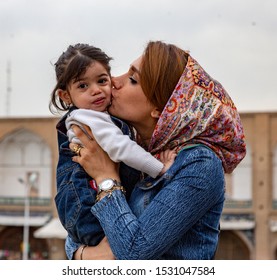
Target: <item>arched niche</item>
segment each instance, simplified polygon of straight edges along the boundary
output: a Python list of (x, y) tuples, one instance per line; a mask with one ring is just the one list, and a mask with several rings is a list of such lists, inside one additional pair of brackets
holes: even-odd
[(0, 196), (8, 197), (12, 197), (16, 196), (20, 197), (25, 196), (25, 189), (23, 185), (28, 183), (30, 174), (34, 173), (37, 175), (36, 184), (36, 196), (43, 198), (50, 198), (51, 196), (51, 151), (50, 149), (43, 139), (34, 133), (26, 129), (19, 129), (1, 138), (0, 147)]
[(252, 200), (252, 186), (253, 182), (252, 177), (253, 168), (252, 151), (251, 147), (247, 142), (246, 144), (247, 150), (246, 155), (236, 168), (231, 174), (226, 174), (226, 195), (227, 199), (238, 200)]
[(215, 259), (220, 260), (247, 260), (251, 259), (251, 257), (253, 250), (253, 246), (244, 233), (240, 231), (235, 231), (229, 230), (227, 231), (221, 231), (219, 241), (218, 248), (216, 254)]

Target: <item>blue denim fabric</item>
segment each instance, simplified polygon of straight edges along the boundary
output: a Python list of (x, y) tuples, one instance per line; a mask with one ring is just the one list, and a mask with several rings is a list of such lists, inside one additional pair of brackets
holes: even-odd
[[(178, 155), (173, 165), (163, 176), (158, 179), (147, 178), (138, 183), (132, 193), (128, 205), (124, 196), (120, 191), (114, 191), (112, 196), (104, 198), (92, 207), (92, 212), (100, 221), (101, 225), (104, 229), (112, 249), (117, 259), (194, 259), (198, 260), (205, 259), (213, 259), (218, 243), (220, 218), (223, 208), (225, 193), (224, 171), (220, 160), (214, 152), (204, 146), (198, 146), (182, 150)], [(70, 259), (79, 245), (68, 238), (66, 242), (66, 249), (67, 255)]]
[[(55, 197), (55, 201), (60, 221), (68, 233), (70, 237), (74, 242), (91, 245), (96, 245), (105, 236), (99, 222), (91, 212), (91, 207), (95, 202), (97, 192), (91, 187), (90, 182), (92, 179), (78, 163), (73, 162), (71, 158), (75, 155), (69, 148), (69, 144), (66, 132), (65, 122), (67, 115), (65, 115), (59, 122), (57, 125), (58, 140), (59, 148), (59, 158), (56, 175), (57, 187), (57, 193)], [(123, 184), (132, 188), (138, 179), (139, 173), (133, 169), (128, 168), (122, 163), (120, 167), (120, 172)], [(134, 137), (128, 126), (120, 120), (113, 118), (113, 120), (118, 127), (127, 135)], [(127, 193), (130, 194), (131, 190), (127, 188)], [(70, 112), (74, 109), (73, 107)]]

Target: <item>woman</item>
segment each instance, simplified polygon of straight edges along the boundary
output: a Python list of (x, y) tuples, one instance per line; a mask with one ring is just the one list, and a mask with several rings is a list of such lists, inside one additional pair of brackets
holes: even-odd
[(128, 203), (121, 188), (111, 184), (108, 190), (103, 190), (102, 185), (108, 177), (120, 182), (117, 165), (113, 163), (95, 142), (91, 140), (78, 128), (73, 129), (84, 145), (79, 155), (72, 159), (81, 164), (90, 176), (94, 177), (99, 188), (99, 200), (90, 210), (98, 218), (108, 240), (104, 239), (97, 247), (84, 247), (67, 240), (67, 250), (72, 252), (79, 247), (75, 254), (75, 259), (85, 259), (106, 258), (103, 253), (112, 253), (116, 259), (212, 259), (216, 251), (219, 233), (219, 224), (224, 202), (224, 172), (231, 173), (246, 154), (243, 130), (239, 115), (231, 99), (219, 82), (212, 79), (190, 55), (176, 46), (158, 41), (149, 42), (142, 56), (132, 63), (128, 73), (114, 79), (113, 99), (109, 111), (113, 115), (126, 121), (136, 129), (139, 143), (155, 156), (165, 149), (176, 149), (178, 154), (173, 165), (165, 174), (157, 179), (143, 178), (136, 184)]

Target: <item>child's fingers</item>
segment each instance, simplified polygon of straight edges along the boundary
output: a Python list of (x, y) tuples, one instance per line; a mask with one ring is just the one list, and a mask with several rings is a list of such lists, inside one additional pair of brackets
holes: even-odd
[(160, 157), (161, 161), (169, 160), (174, 159), (175, 159), (175, 158), (177, 154), (176, 150), (174, 149), (172, 150), (168, 149), (164, 151), (163, 150), (160, 154)]

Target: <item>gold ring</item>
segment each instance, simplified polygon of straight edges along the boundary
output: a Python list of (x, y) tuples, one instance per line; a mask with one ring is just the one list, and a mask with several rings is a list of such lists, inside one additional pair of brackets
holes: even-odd
[(76, 156), (81, 156), (80, 152), (83, 147), (81, 145), (77, 145), (73, 147), (73, 151), (78, 155)]

